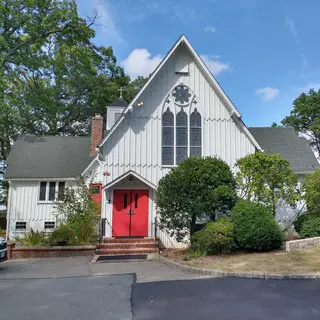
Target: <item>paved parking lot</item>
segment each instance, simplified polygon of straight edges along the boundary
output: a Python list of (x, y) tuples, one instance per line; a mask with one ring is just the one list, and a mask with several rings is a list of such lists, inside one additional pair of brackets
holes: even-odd
[(131, 306), (131, 290), (134, 276), (130, 275), (122, 275), (118, 276), (94, 276), (59, 278), (37, 279), (20, 279), (0, 280), (0, 319), (27, 320), (75, 319), (114, 320), (128, 320), (132, 319)]
[(124, 320), (128, 319), (139, 320), (182, 319), (253, 320), (287, 320), (303, 319), (310, 320), (320, 319), (320, 282), (312, 280), (266, 280), (203, 278), (154, 262), (109, 263), (91, 264), (90, 258), (79, 258), (47, 259), (12, 261), (0, 264), (0, 319), (28, 320), (53, 319), (75, 319), (80, 320), (89, 319)]

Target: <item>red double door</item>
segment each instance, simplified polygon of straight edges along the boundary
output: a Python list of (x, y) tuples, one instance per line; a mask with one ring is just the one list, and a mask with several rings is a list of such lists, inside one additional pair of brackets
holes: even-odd
[(148, 236), (148, 206), (149, 194), (148, 190), (114, 190), (113, 205), (113, 214), (112, 233), (113, 237), (144, 237)]

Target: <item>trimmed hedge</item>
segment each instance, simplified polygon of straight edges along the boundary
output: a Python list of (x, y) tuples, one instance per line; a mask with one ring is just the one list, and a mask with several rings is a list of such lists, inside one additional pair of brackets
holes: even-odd
[(231, 217), (234, 224), (236, 243), (239, 248), (252, 251), (265, 251), (280, 248), (283, 241), (283, 236), (280, 227), (269, 210), (265, 207), (259, 204), (250, 202), (251, 201), (240, 200), (231, 211)]
[(192, 251), (199, 253), (203, 255), (207, 255), (219, 253), (230, 253), (236, 248), (234, 240), (233, 223), (227, 218), (222, 218), (214, 222), (208, 222), (206, 226), (201, 230), (193, 234), (191, 240), (191, 247)]
[(320, 235), (320, 215), (316, 214), (304, 214), (297, 219), (294, 224), (296, 230), (299, 234), (301, 238), (306, 238), (319, 237)]

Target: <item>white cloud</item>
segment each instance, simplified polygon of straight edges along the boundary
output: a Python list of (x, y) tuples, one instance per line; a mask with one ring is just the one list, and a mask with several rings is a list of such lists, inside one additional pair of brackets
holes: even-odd
[[(148, 50), (144, 48), (137, 48), (132, 51), (121, 63), (126, 73), (133, 79), (137, 78), (139, 75), (146, 77), (150, 75), (155, 69), (161, 61), (163, 56), (159, 54), (152, 56)], [(231, 70), (229, 63), (222, 62), (220, 56), (212, 55), (201, 55), (202, 59), (214, 76), (216, 76), (222, 72), (229, 71)]]
[(206, 26), (204, 29), (205, 33), (206, 32), (214, 33), (216, 30), (216, 28), (212, 26), (208, 25), (210, 26)]
[(212, 55), (201, 55), (201, 57), (204, 62), (207, 66), (214, 76), (216, 76), (222, 72), (227, 71), (231, 71), (230, 66), (228, 63), (222, 62), (220, 56)]
[(148, 50), (144, 48), (137, 48), (132, 51), (127, 58), (123, 60), (121, 64), (124, 68), (125, 72), (133, 79), (137, 78), (139, 76), (143, 76), (145, 77), (150, 75), (155, 69), (162, 60), (162, 56), (158, 55), (152, 56)]
[(279, 95), (280, 91), (280, 90), (276, 88), (266, 87), (264, 88), (259, 88), (255, 91), (256, 95), (260, 96), (260, 98), (264, 101), (268, 101), (273, 99)]

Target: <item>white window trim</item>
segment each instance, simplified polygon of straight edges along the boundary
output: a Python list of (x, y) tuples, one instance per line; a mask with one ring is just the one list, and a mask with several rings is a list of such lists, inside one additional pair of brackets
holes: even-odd
[[(40, 204), (52, 204), (58, 202), (59, 202), (57, 198), (58, 194), (59, 186), (60, 181), (65, 183), (65, 189), (66, 187), (66, 181), (60, 180), (41, 180), (38, 182), (37, 199), (37, 203)], [(41, 182), (46, 182), (46, 200), (39, 200), (41, 184)], [(55, 199), (53, 200), (49, 200), (49, 196), (50, 182), (55, 182)]]

